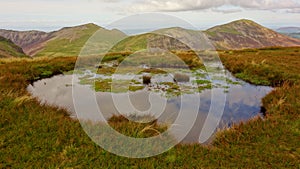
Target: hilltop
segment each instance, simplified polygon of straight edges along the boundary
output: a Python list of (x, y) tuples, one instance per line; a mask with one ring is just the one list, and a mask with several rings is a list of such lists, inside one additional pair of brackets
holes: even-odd
[(27, 56), (26, 56), (22, 49), (23, 48), (21, 48), (12, 42), (12, 41), (0, 36), (0, 58), (4, 58), (19, 57), (29, 57)]
[(29, 55), (37, 57), (40, 56), (47, 56), (51, 57), (60, 56), (78, 56), (82, 48), (87, 41), (96, 31), (103, 30), (108, 33), (112, 33), (116, 36), (125, 36), (125, 34), (117, 30), (107, 30), (97, 25), (91, 23), (89, 24), (82, 25), (71, 27), (66, 27), (61, 29), (57, 31), (46, 33), (47, 32), (31, 31), (20, 31), (0, 30), (0, 35), (3, 35), (24, 49), (24, 52)]
[(226, 24), (214, 27), (207, 30), (205, 32), (208, 36), (209, 39), (213, 42), (217, 49), (238, 49), (255, 48), (278, 47), (285, 47), (300, 46), (300, 40), (289, 37), (276, 32), (250, 20), (243, 19)]

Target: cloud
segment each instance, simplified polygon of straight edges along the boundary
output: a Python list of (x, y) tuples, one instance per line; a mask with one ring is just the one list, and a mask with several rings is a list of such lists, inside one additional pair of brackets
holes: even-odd
[(300, 8), (296, 8), (292, 9), (288, 9), (287, 12), (290, 13), (300, 13)]
[(231, 13), (235, 13), (240, 12), (243, 10), (241, 9), (226, 9), (216, 8), (212, 8), (211, 11), (214, 12), (225, 13), (223, 14)]
[(91, 1), (95, 1), (107, 3), (117, 3), (121, 1), (122, 0), (89, 0)]
[(275, 10), (288, 9), (300, 7), (300, 2), (297, 0), (251, 0), (243, 1), (233, 0), (229, 0), (229, 4), (230, 3), (233, 5), (239, 6), (245, 8), (253, 9), (268, 10)]
[(223, 9), (221, 10), (216, 10), (220, 7), (225, 6), (230, 6), (239, 7), (244, 9), (263, 10), (289, 10), (299, 12), (300, 4), (300, 0), (141, 0), (133, 2), (129, 8), (130, 11), (137, 12), (154, 12), (158, 11), (163, 12), (189, 11), (203, 10), (208, 9), (214, 9), (215, 11), (224, 12), (231, 12)]

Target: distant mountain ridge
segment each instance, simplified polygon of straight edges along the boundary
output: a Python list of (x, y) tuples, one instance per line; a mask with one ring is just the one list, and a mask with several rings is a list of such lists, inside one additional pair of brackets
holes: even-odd
[(207, 30), (205, 32), (209, 38), (215, 45), (216, 49), (226, 50), (231, 49), (229, 50), (252, 48), (278, 47), (285, 47), (300, 46), (300, 40), (296, 39), (283, 35), (256, 23), (250, 20), (243, 19), (226, 24), (214, 27)]
[[(147, 46), (152, 48), (169, 49), (187, 50), (189, 47), (181, 43), (180, 44), (180, 39), (185, 36), (187, 39), (192, 39), (193, 42), (197, 41), (201, 43), (197, 45), (199, 49), (212, 49), (210, 43), (212, 43), (215, 49), (220, 50), (237, 50), (253, 48), (282, 47), (291, 47), (300, 46), (300, 40), (289, 37), (276, 32), (272, 30), (262, 26), (252, 21), (243, 19), (244, 20), (239, 20), (222, 25), (211, 28), (203, 32), (207, 37), (201, 37), (202, 34), (198, 31), (192, 30), (188, 30), (181, 28), (176, 27), (157, 30), (153, 32), (135, 36), (131, 36), (131, 37), (118, 44), (117, 48), (120, 50), (124, 49), (126, 51), (137, 51), (142, 49), (146, 49)], [(165, 35), (169, 35), (172, 37), (176, 37), (176, 39), (155, 35), (155, 33), (159, 33), (163, 31)], [(210, 42), (205, 42), (205, 40), (210, 40)], [(205, 46), (198, 46), (203, 45)]]
[(285, 34), (288, 36), (294, 38), (300, 39), (300, 33), (292, 33), (288, 34)]
[[(0, 36), (2, 36), (9, 39), (16, 44), (23, 48), (24, 52), (29, 55), (32, 56), (78, 56), (82, 47), (83, 47), (86, 42), (96, 31), (101, 30), (106, 30), (106, 29), (94, 24), (90, 23), (91, 24), (79, 25), (81, 26), (67, 27), (63, 28), (57, 31), (49, 32), (49, 33), (37, 31), (20, 31), (0, 30)], [(125, 34), (120, 31), (116, 30), (108, 30), (106, 32), (114, 32), (118, 36), (125, 36)]]
[[(126, 34), (116, 29), (108, 30), (97, 25), (91, 23), (83, 25), (63, 28), (57, 31), (47, 33), (39, 31), (20, 31), (0, 30), (0, 35), (10, 40), (21, 47), (27, 55), (34, 56), (48, 56), (52, 57), (59, 56), (78, 56), (82, 48), (91, 36), (95, 33), (100, 31), (102, 39), (101, 46), (110, 46), (112, 42), (128, 36)], [(276, 32), (250, 20), (242, 19), (222, 25), (216, 26), (205, 31), (204, 32), (208, 38), (217, 50), (235, 50), (251, 48), (282, 47), (287, 47), (300, 46), (300, 40)], [(122, 43), (120, 43), (120, 49), (129, 50), (133, 49), (137, 50), (141, 46), (147, 45), (147, 38), (151, 37), (153, 39), (153, 36), (149, 36), (149, 33), (136, 36), (132, 36), (128, 38)], [(173, 40), (166, 38), (162, 39), (151, 40), (151, 47), (166, 47), (171, 44), (178, 44), (182, 48), (186, 48), (185, 46)], [(181, 28), (167, 28), (161, 30), (166, 30), (179, 37), (184, 35), (176, 35)], [(133, 46), (135, 44), (138, 46)]]
[(27, 56), (26, 56), (22, 49), (23, 48), (21, 48), (15, 44), (10, 40), (0, 36), (0, 58), (4, 58), (21, 57), (29, 57)]
[(300, 39), (300, 27), (283, 27), (276, 30), (276, 31), (283, 34), (288, 36), (294, 38)]
[(278, 28), (276, 31), (280, 33), (300, 33), (300, 27), (280, 27), (282, 28)]

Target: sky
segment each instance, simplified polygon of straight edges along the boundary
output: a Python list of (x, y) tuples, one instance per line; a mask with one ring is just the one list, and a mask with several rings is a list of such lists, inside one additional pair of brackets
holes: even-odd
[[(198, 29), (203, 30), (213, 26), (222, 24), (239, 19), (250, 19), (263, 25), (273, 29), (281, 27), (294, 26), (300, 27), (300, 0), (0, 0), (0, 28), (4, 29), (27, 30), (35, 30), (52, 31), (67, 26), (71, 26), (89, 23), (94, 23), (100, 26), (105, 27), (118, 20), (128, 16), (152, 12), (165, 14), (180, 18), (190, 23)], [(170, 26), (177, 26), (171, 23)]]

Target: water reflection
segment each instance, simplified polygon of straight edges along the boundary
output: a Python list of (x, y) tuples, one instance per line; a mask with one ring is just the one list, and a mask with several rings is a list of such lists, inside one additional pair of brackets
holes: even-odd
[[(195, 120), (189, 109), (193, 107), (193, 105), (198, 103), (200, 97), (200, 105), (196, 122), (189, 134), (184, 138), (183, 142), (188, 143), (198, 142), (200, 133), (202, 129), (211, 105), (211, 99), (212, 95), (211, 90), (205, 90), (200, 93), (194, 94), (186, 94), (168, 99), (156, 93), (150, 92), (146, 90), (129, 93), (129, 103), (125, 93), (120, 93), (116, 94), (99, 92), (95, 93), (90, 86), (86, 85), (75, 84), (74, 89), (80, 98), (81, 111), (85, 114), (80, 113), (82, 117), (77, 117), (73, 103), (72, 94), (72, 75), (61, 75), (38, 81), (28, 87), (29, 92), (40, 100), (42, 104), (46, 103), (52, 105), (67, 109), (71, 113), (71, 117), (96, 121), (102, 121), (109, 118), (114, 114), (129, 114), (134, 112), (140, 114), (151, 114), (157, 118), (158, 118), (158, 122), (163, 123), (173, 124), (177, 118), (179, 111), (183, 111), (185, 113), (183, 118), (176, 121), (174, 132), (175, 137), (180, 137), (188, 123)], [(254, 86), (244, 82), (242, 85), (229, 85), (224, 113), (219, 127), (230, 126), (234, 123), (247, 120), (259, 115), (261, 104), (261, 99), (272, 90), (272, 88), (263, 86)], [(85, 96), (95, 96), (99, 106), (97, 109), (92, 106), (94, 98)], [(224, 92), (224, 89), (220, 88), (213, 93), (217, 95)], [(113, 101), (115, 98), (118, 103), (117, 108)], [(100, 110), (103, 116), (101, 116), (99, 110)]]

